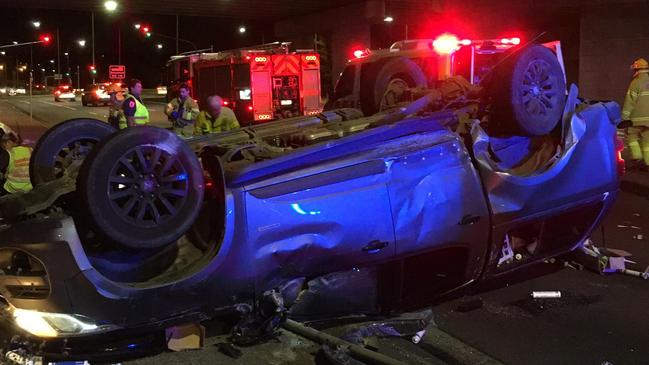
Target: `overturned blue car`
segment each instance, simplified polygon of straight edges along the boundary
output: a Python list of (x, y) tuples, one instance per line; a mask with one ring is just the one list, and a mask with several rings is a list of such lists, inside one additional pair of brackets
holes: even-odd
[[(596, 228), (617, 196), (619, 164), (615, 133), (620, 113), (614, 102), (589, 102), (578, 98), (576, 86), (567, 93), (563, 74), (550, 51), (532, 45), (505, 61), (500, 81), (510, 88), (471, 85), (461, 78), (449, 78), (439, 88), (422, 91), (415, 101), (368, 117), (353, 108), (326, 111), (315, 116), (293, 118), (185, 140), (162, 128), (140, 127), (117, 132), (104, 122), (82, 119), (67, 121), (48, 131), (36, 146), (30, 168), (34, 191), (0, 199), (0, 314), (10, 328), (11, 344), (51, 358), (72, 358), (86, 355), (71, 344), (92, 342), (103, 335), (121, 339), (182, 323), (205, 320), (247, 305), (251, 309), (267, 293), (275, 291), (289, 310), (314, 278), (340, 271), (376, 273), (377, 306), (386, 309), (410, 307), (423, 298), (432, 298), (573, 250)], [(540, 123), (547, 132), (540, 135), (521, 134), (514, 123)], [(512, 111), (510, 120), (494, 120), (493, 109), (505, 103)], [(138, 346), (129, 341), (111, 345), (111, 351), (129, 352)]]

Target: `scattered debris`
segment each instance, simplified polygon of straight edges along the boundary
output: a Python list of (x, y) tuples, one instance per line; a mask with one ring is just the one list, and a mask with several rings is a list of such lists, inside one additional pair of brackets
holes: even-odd
[(645, 280), (648, 280), (649, 278), (649, 265), (645, 270), (644, 272), (640, 272), (635, 270), (625, 269), (621, 272), (627, 275), (639, 277)]
[(429, 325), (435, 325), (433, 318), (433, 311), (429, 309), (419, 312), (404, 314), (396, 318), (386, 320), (355, 328), (345, 334), (342, 339), (355, 344), (365, 344), (366, 337), (408, 337), (413, 338), (419, 334), (418, 342), (425, 335), (426, 329)]
[(561, 298), (561, 291), (533, 291), (531, 295), (532, 295), (532, 298), (537, 299), (546, 299)]
[(421, 330), (423, 331), (419, 331), (412, 337), (411, 341), (415, 344), (418, 344), (424, 336), (426, 334), (426, 330)]
[[(575, 251), (574, 258), (580, 262), (573, 261), (564, 263), (565, 266), (571, 267), (576, 264), (601, 274), (610, 273), (620, 273), (645, 279), (649, 279), (649, 267), (646, 268), (644, 272), (629, 269), (625, 268), (628, 263), (637, 264), (628, 258), (633, 255), (625, 250), (606, 248), (600, 248), (594, 245), (590, 239), (587, 239), (579, 250)], [(643, 240), (643, 235), (637, 235), (633, 238), (639, 237)]]
[(462, 312), (462, 313), (471, 311), (477, 309), (482, 308), (483, 304), (483, 300), (482, 299), (478, 297), (474, 298), (466, 298), (466, 297), (461, 299), (456, 309), (457, 312)]
[(198, 349), (203, 347), (205, 335), (205, 327), (196, 322), (184, 325), (176, 326), (168, 328), (165, 331), (167, 342), (167, 348), (172, 351), (180, 351)]
[(232, 358), (236, 359), (240, 358), (243, 354), (241, 350), (235, 347), (233, 344), (229, 343), (220, 343), (216, 345), (216, 346), (220, 352)]
[(258, 301), (254, 307), (248, 304), (241, 304), (236, 307), (241, 315), (241, 319), (233, 329), (232, 343), (241, 346), (248, 346), (272, 339), (277, 337), (277, 330), (286, 317), (286, 310), (283, 298), (281, 294), (278, 290), (267, 290)]

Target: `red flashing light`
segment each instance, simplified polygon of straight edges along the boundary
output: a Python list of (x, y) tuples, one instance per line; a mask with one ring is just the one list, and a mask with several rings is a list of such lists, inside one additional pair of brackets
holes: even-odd
[(89, 68), (89, 70), (93, 71), (97, 68), (93, 65), (90, 65)]
[(69, 86), (68, 85), (64, 85), (63, 84), (62, 89), (67, 90), (69, 89)]
[(515, 45), (519, 45), (521, 41), (520, 38), (516, 37), (510, 39), (511, 43)]
[(251, 111), (253, 110), (253, 106), (248, 106), (248, 110)]
[(459, 49), (460, 42), (456, 36), (448, 33), (446, 33), (441, 35), (433, 41), (433, 46), (436, 52), (441, 55), (448, 55), (454, 52)]
[(318, 58), (314, 55), (308, 55), (310, 56), (306, 56), (305, 59), (307, 61), (316, 61), (317, 59)]
[(148, 33), (150, 31), (150, 27), (148, 26), (143, 26), (145, 27), (141, 27), (142, 32), (144, 33)]
[(229, 102), (227, 100), (223, 100), (222, 105), (225, 106), (229, 105)]
[(358, 49), (353, 51), (353, 54), (355, 58), (362, 58), (365, 54), (366, 53), (362, 50)]
[(464, 39), (459, 41), (459, 44), (463, 46), (468, 46), (472, 44), (472, 41), (468, 39)]
[(39, 38), (40, 42), (46, 45), (48, 45), (51, 41), (52, 39), (50, 35), (46, 34), (39, 36)]
[(246, 56), (245, 58), (246, 60), (250, 60), (252, 58), (250, 56)]
[(267, 62), (267, 57), (255, 57), (255, 62)]

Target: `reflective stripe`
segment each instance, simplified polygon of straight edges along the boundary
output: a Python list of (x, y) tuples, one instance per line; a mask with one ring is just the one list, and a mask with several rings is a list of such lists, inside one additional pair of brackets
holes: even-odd
[(6, 175), (6, 181), (3, 187), (8, 193), (25, 192), (32, 190), (32, 186), (29, 175), (29, 163), (31, 155), (31, 148), (23, 146), (16, 146), (8, 151), (10, 157)]

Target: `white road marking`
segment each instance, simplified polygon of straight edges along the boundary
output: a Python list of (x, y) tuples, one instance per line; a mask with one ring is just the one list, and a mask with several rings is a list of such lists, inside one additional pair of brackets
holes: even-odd
[(87, 112), (90, 114), (95, 115), (100, 115), (98, 113), (92, 112)]
[(54, 103), (50, 102), (42, 101), (41, 102), (46, 104), (55, 106), (65, 108), (76, 111), (78, 109), (64, 105)]
[(22, 103), (29, 104), (31, 103), (28, 101), (21, 101), (23, 100), (19, 101)]

